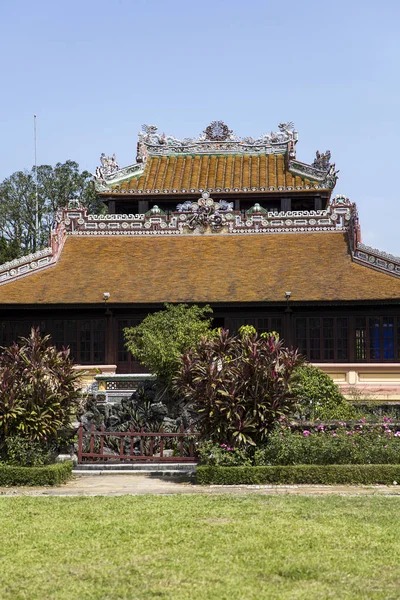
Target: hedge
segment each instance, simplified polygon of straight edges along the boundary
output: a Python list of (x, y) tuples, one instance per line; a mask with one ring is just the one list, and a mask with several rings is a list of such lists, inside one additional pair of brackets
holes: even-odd
[(326, 485), (335, 484), (379, 484), (392, 485), (400, 481), (400, 465), (376, 465), (371, 464), (363, 465), (350, 464), (352, 465), (310, 465), (235, 467), (205, 466), (198, 466), (196, 472), (196, 479), (198, 484), (215, 484), (226, 485), (249, 484), (322, 484)]
[(6, 465), (0, 465), (0, 486), (17, 486), (21, 485), (30, 486), (48, 486), (59, 485), (71, 479), (73, 463), (69, 461), (66, 462), (37, 467), (26, 467)]

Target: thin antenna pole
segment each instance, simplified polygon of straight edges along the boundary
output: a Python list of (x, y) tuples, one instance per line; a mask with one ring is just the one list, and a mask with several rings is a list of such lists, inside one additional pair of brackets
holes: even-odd
[(38, 186), (37, 163), (37, 143), (36, 120), (36, 114), (34, 114), (34, 150), (35, 172), (35, 250), (37, 250), (38, 239), (39, 235), (39, 216), (38, 195)]

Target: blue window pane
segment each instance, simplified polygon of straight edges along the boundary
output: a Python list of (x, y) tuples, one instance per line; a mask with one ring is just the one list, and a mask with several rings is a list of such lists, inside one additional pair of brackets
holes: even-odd
[(374, 319), (370, 318), (370, 359), (381, 359), (380, 344), (380, 326), (379, 319)]
[(390, 359), (394, 359), (394, 318), (383, 318), (383, 349), (384, 359), (388, 360)]

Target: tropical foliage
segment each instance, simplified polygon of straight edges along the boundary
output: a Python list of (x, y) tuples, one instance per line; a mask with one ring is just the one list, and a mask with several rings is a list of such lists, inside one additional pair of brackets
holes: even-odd
[(163, 419), (166, 414), (166, 408), (161, 403), (157, 403), (156, 399), (157, 393), (157, 382), (144, 382), (139, 385), (130, 398), (124, 398), (119, 402), (112, 405), (103, 404), (99, 404), (96, 399), (89, 400), (86, 404), (86, 412), (80, 416), (80, 420), (88, 431), (92, 424), (98, 429), (103, 425), (106, 431), (127, 431), (132, 427), (137, 431), (143, 428), (147, 431), (159, 431), (163, 424)]
[(32, 329), (29, 338), (20, 338), (19, 342), (1, 350), (0, 357), (0, 439), (4, 440), (10, 437), (21, 436), (34, 440), (50, 442), (57, 439), (62, 429), (70, 426), (71, 419), (82, 402), (78, 384), (80, 376), (73, 368), (73, 363), (69, 356), (69, 349), (59, 350), (49, 344), (50, 336), (42, 337), (38, 329)]
[(302, 361), (297, 351), (284, 348), (283, 344), (274, 334), (258, 337), (257, 333), (245, 331), (243, 335), (230, 336), (228, 330), (221, 330), (217, 336), (202, 339), (195, 348), (184, 353), (181, 360), (181, 368), (175, 379), (175, 388), (193, 407), (200, 414), (199, 425), (203, 438), (233, 446), (249, 444), (254, 445), (264, 441), (274, 422), (282, 415), (290, 413), (296, 401), (293, 391), (293, 375), (296, 368)]

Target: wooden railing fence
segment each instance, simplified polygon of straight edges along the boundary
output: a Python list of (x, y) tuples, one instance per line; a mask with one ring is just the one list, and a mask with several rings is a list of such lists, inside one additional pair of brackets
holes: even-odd
[[(192, 428), (186, 433), (182, 425), (179, 432), (173, 433), (161, 431), (156, 432), (146, 432), (143, 428), (139, 431), (135, 431), (132, 426), (128, 431), (119, 432), (113, 431), (106, 431), (103, 424), (98, 431), (93, 424), (87, 432), (81, 423), (78, 432), (78, 463), (89, 462), (114, 461), (126, 461), (181, 462), (197, 462), (195, 455), (195, 442), (199, 435)], [(165, 446), (173, 446), (167, 450), (172, 450), (173, 454), (164, 455), (167, 449)]]

